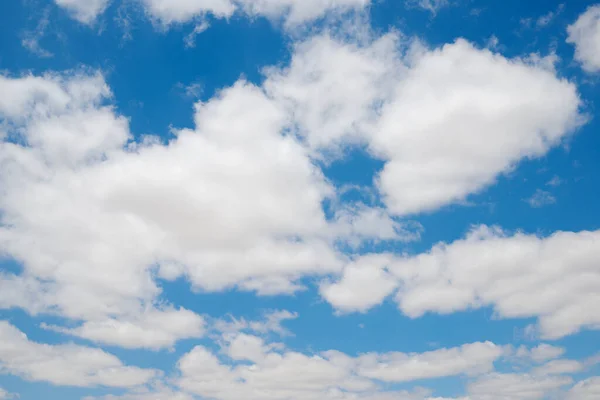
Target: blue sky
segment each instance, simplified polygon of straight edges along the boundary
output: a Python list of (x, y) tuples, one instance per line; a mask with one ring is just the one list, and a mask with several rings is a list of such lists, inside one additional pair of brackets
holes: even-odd
[(600, 145), (598, 116), (600, 63), (600, 5), (592, 1), (384, 0), (13, 0), (0, 3), (0, 398), (67, 400), (292, 400), (479, 400), (600, 399), (600, 271)]

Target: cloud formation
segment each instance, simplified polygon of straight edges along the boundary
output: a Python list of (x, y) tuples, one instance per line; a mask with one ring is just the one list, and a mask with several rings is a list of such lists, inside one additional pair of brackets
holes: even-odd
[(568, 26), (568, 35), (567, 42), (575, 45), (575, 60), (581, 63), (582, 67), (586, 72), (595, 73), (600, 71), (600, 5), (596, 5), (588, 8), (573, 24)]

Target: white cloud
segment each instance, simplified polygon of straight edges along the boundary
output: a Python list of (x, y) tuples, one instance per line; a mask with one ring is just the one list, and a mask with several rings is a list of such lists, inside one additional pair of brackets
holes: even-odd
[(544, 337), (553, 339), (572, 334), (583, 328), (600, 328), (600, 313), (587, 306), (599, 300), (596, 286), (600, 281), (600, 270), (598, 266), (600, 232), (582, 232), (578, 233), (558, 232), (546, 238), (518, 233), (513, 236), (507, 236), (501, 232), (487, 227), (480, 227), (469, 234), (466, 238), (447, 245), (441, 244), (436, 246), (428, 253), (401, 261), (389, 269), (400, 278), (402, 287), (397, 296), (400, 308), (406, 314), (416, 317), (428, 311), (447, 313), (492, 305), (499, 317), (510, 318), (538, 317), (540, 333)]
[(361, 10), (369, 4), (371, 0), (331, 0), (327, 1), (317, 0), (141, 0), (145, 6), (149, 15), (165, 25), (176, 23), (185, 23), (205, 16), (209, 14), (217, 18), (229, 18), (236, 12), (241, 12), (251, 17), (260, 16), (276, 20), (284, 19), (287, 28), (291, 28), (320, 19), (328, 15), (337, 14), (353, 10)]
[(52, 53), (42, 47), (39, 42), (45, 35), (47, 30), (50, 23), (50, 8), (48, 7), (44, 9), (41, 17), (35, 29), (30, 31), (25, 31), (21, 42), (23, 46), (32, 53), (42, 58), (54, 57)]
[(1, 388), (0, 389), (0, 400), (5, 400), (18, 398), (18, 395), (12, 394)]
[(126, 119), (116, 115), (110, 106), (102, 105), (110, 93), (100, 76), (86, 78), (28, 77), (16, 79), (2, 78), (3, 92), (13, 94), (10, 101), (0, 102), (0, 112), (20, 128), (12, 133), (22, 135), (28, 146), (4, 142), (1, 153), (4, 173), (0, 177), (5, 192), (1, 198), (4, 225), (0, 231), (0, 244), (4, 251), (25, 264), (24, 279), (34, 283), (36, 278), (50, 280), (36, 296), (43, 296), (50, 307), (72, 318), (101, 317), (109, 313), (118, 315), (139, 314), (139, 301), (148, 304), (160, 293), (151, 274), (158, 263), (159, 275), (172, 279), (183, 272), (197, 288), (215, 291), (234, 286), (263, 293), (289, 292), (299, 288), (293, 281), (305, 274), (324, 274), (338, 271), (342, 262), (321, 232), (328, 230), (320, 201), (334, 193), (300, 144), (292, 137), (279, 135), (286, 123), (286, 114), (257, 88), (242, 81), (207, 103), (197, 105), (196, 116), (197, 130), (183, 130), (167, 145), (152, 143), (128, 145), (129, 133)]
[(522, 345), (517, 351), (515, 355), (521, 358), (530, 359), (535, 362), (538, 363), (558, 358), (564, 354), (566, 350), (563, 348), (543, 343), (530, 349)]
[(568, 374), (572, 374), (580, 372), (584, 369), (584, 365), (578, 361), (572, 360), (553, 360), (549, 362), (532, 370), (532, 374), (540, 376), (541, 375), (547, 376)]
[(149, 14), (166, 25), (174, 23), (181, 23), (190, 21), (196, 18), (202, 17), (209, 13), (218, 18), (226, 18), (231, 16), (234, 12), (236, 8), (234, 3), (230, 0), (141, 0)]
[(600, 72), (600, 5), (596, 5), (588, 8), (577, 20), (577, 21), (568, 27), (568, 37), (567, 42), (575, 45), (575, 60), (581, 63), (584, 70), (591, 73)]
[(354, 10), (359, 10), (364, 8), (370, 4), (371, 0), (331, 0), (327, 1), (319, 0), (238, 0), (241, 8), (250, 15), (256, 15), (265, 16), (272, 19), (285, 18), (285, 22), (288, 27), (292, 27), (319, 19), (329, 15)]
[(5, 321), (0, 321), (0, 370), (4, 373), (9, 373), (30, 381), (41, 381), (63, 386), (93, 387), (100, 386), (127, 388), (145, 384), (157, 375), (157, 371), (124, 366), (118, 358), (98, 349), (73, 345), (49, 345), (32, 342), (19, 330)]
[(109, 5), (110, 0), (54, 0), (57, 5), (67, 10), (73, 18), (84, 24), (92, 24), (98, 16), (102, 14)]
[(66, 334), (109, 345), (117, 345), (121, 347), (133, 349), (138, 348), (145, 348), (157, 350), (163, 348), (172, 348), (179, 339), (199, 338), (203, 336), (205, 329), (204, 318), (186, 309), (171, 309), (163, 310), (151, 309), (131, 318), (115, 319), (111, 318), (100, 320), (87, 321), (79, 327), (73, 328), (64, 328), (52, 326), (46, 328)]
[(365, 312), (371, 308), (382, 303), (384, 299), (390, 295), (398, 286), (397, 280), (387, 271), (387, 267), (394, 261), (394, 257), (387, 255), (380, 255), (374, 254), (358, 258), (355, 262), (351, 263), (345, 267), (342, 277), (338, 282), (332, 283), (328, 282), (321, 284), (320, 292), (324, 299), (336, 306), (337, 309), (344, 312), (349, 312), (356, 311)]
[(295, 45), (291, 64), (284, 69), (270, 68), (266, 69), (267, 79), (264, 85), (268, 93), (284, 106), (293, 117), (298, 132), (313, 149), (341, 147), (364, 142), (365, 130), (378, 119), (377, 107), (389, 96), (399, 74), (405, 70), (397, 52), (399, 38), (391, 33), (366, 44), (341, 42), (327, 34), (313, 37)]
[(534, 376), (526, 374), (509, 374), (493, 373), (467, 385), (470, 398), (478, 400), (538, 400), (546, 398), (551, 394), (555, 394), (562, 388), (572, 383), (572, 378), (563, 376)]
[(388, 160), (379, 178), (379, 187), (391, 212), (398, 214), (406, 214), (434, 210), (446, 204), (464, 199), (468, 194), (475, 193), (492, 184), (498, 174), (508, 171), (521, 159), (539, 157), (556, 145), (580, 123), (578, 111), (580, 100), (574, 85), (558, 79), (553, 72), (540, 65), (516, 59), (510, 60), (486, 50), (478, 50), (462, 39), (433, 51), (427, 51), (414, 57), (407, 76), (399, 82), (393, 100), (383, 107), (381, 119), (378, 123), (371, 140), (371, 148)]
[(600, 398), (600, 377), (592, 377), (585, 380), (578, 382), (568, 393), (567, 400), (592, 400)]
[(539, 189), (537, 189), (535, 193), (529, 198), (524, 200), (532, 207), (535, 208), (540, 208), (549, 205), (556, 204), (556, 198), (549, 192)]
[(291, 332), (281, 325), (288, 320), (292, 320), (297, 318), (299, 314), (284, 310), (273, 310), (264, 313), (263, 317), (259, 320), (253, 320), (249, 321), (244, 318), (237, 318), (231, 317), (227, 319), (218, 319), (211, 322), (212, 329), (223, 334), (230, 334), (242, 332), (252, 332), (257, 334), (266, 335), (272, 333), (281, 336), (292, 336)]
[(449, 349), (441, 349), (419, 354), (391, 353), (381, 355), (369, 354), (358, 357), (358, 372), (360, 376), (387, 382), (408, 382), (416, 380), (459, 375), (464, 374), (474, 375), (484, 373), (493, 370), (493, 363), (504, 354), (504, 349), (490, 342), (469, 344)]
[[(399, 257), (390, 255), (388, 259), (381, 255), (378, 261), (367, 255), (363, 268), (348, 267), (337, 284), (324, 286), (323, 295), (335, 307), (344, 311), (364, 311), (380, 302), (398, 286), (396, 299), (402, 312), (410, 317), (417, 318), (428, 312), (446, 314), (471, 309), (492, 306), (499, 317), (508, 318), (538, 317), (540, 335), (545, 338), (554, 339), (575, 333), (584, 328), (600, 329), (600, 313), (587, 305), (600, 301), (596, 288), (600, 281), (600, 272), (597, 261), (600, 257), (600, 232), (557, 232), (545, 238), (519, 233), (509, 236), (497, 229), (483, 226), (471, 231), (466, 238), (449, 244), (437, 244), (429, 252), (414, 256)], [(362, 289), (359, 296), (349, 296), (361, 279), (370, 281), (369, 290)], [(396, 276), (394, 284), (390, 276)]]
[(540, 157), (562, 140), (585, 120), (579, 111), (581, 102), (575, 85), (557, 77), (553, 68), (554, 56), (543, 57), (536, 55), (515, 59), (508, 59), (487, 49), (479, 49), (463, 39), (430, 51), (415, 41), (408, 49), (398, 35), (390, 34), (373, 40), (363, 39), (349, 43), (339, 41), (329, 35), (318, 36), (296, 45), (290, 68), (267, 70), (266, 91), (290, 110), (298, 131), (313, 149), (337, 155), (350, 145), (366, 145), (373, 155), (387, 162), (376, 181), (391, 214), (403, 215), (435, 210), (447, 204), (464, 200), (469, 194), (476, 193), (493, 184), (498, 175), (510, 171), (521, 159)]
[(430, 398), (426, 394), (414, 395), (403, 392), (386, 392), (377, 382), (403, 382), (421, 379), (487, 372), (492, 368), (494, 362), (503, 352), (502, 348), (489, 343), (476, 343), (452, 349), (443, 349), (421, 354), (390, 353), (386, 354), (368, 354), (354, 358), (336, 351), (328, 351), (312, 356), (290, 351), (275, 351), (273, 345), (267, 345), (260, 338), (242, 334), (228, 339), (225, 351), (233, 361), (246, 361), (240, 364), (221, 360), (202, 347), (197, 347), (180, 359), (179, 364), (181, 375), (178, 383), (182, 389), (201, 396), (221, 400), (236, 399), (242, 396), (247, 399), (286, 399), (290, 398), (315, 399), (369, 399), (373, 400)]
[(430, 12), (435, 15), (441, 9), (450, 5), (450, 0), (405, 0), (408, 5), (412, 6), (419, 7)]
[(86, 397), (81, 400), (195, 400), (191, 395), (178, 391), (172, 389), (164, 385), (152, 385), (155, 387), (136, 389), (124, 395), (108, 395), (101, 397)]

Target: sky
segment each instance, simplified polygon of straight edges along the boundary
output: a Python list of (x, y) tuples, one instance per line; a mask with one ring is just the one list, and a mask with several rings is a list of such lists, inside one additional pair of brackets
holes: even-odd
[(0, 400), (588, 400), (600, 398), (600, 5), (584, 0), (4, 0), (0, 8)]

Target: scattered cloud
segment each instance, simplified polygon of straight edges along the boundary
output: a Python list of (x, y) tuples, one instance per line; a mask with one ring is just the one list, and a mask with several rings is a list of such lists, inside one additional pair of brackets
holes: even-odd
[(47, 31), (50, 21), (50, 13), (51, 9), (48, 7), (45, 8), (39, 21), (35, 29), (31, 31), (25, 31), (23, 35), (22, 41), (22, 45), (28, 50), (32, 53), (42, 58), (46, 58), (53, 57), (52, 53), (41, 46), (39, 42), (45, 35)]
[(100, 15), (105, 11), (111, 0), (54, 0), (57, 5), (63, 8), (75, 19), (84, 24), (90, 25), (94, 23), (99, 15)]
[(441, 9), (450, 5), (450, 0), (405, 0), (407, 5), (414, 7), (418, 7), (428, 11), (435, 15)]
[(529, 198), (525, 200), (531, 207), (536, 208), (540, 208), (549, 205), (556, 204), (556, 198), (549, 192), (539, 189), (537, 189), (535, 193)]
[(546, 184), (548, 186), (556, 187), (561, 185), (565, 182), (557, 175), (553, 176)]

